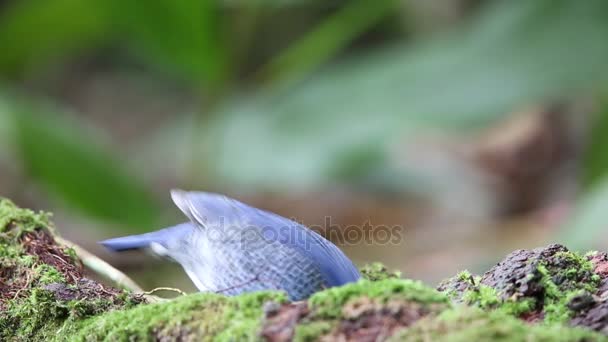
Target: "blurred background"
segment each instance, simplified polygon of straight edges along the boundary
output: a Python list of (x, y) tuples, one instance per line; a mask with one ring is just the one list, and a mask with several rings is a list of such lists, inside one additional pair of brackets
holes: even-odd
[(0, 194), (27, 208), (52, 211), (58, 231), (123, 270), (147, 289), (157, 286), (175, 286), (191, 291), (195, 289), (179, 267), (141, 253), (113, 254), (103, 251), (95, 242), (104, 238), (150, 231), (185, 220), (168, 198), (171, 187), (219, 192), (295, 219), (326, 234), (328, 218), (337, 227), (380, 225), (403, 227), (397, 243), (336, 241), (359, 266), (378, 260), (410, 277), (434, 283), (463, 269), (482, 271), (513, 250), (560, 242), (576, 250), (608, 249), (608, 2), (601, 0), (573, 1), (563, 0), (494, 1), (484, 0), (150, 0), (145, 2), (108, 0), (1, 0), (0, 5)]

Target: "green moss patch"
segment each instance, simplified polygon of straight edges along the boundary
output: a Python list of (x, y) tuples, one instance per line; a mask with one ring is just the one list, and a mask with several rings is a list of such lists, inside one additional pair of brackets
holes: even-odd
[(570, 342), (579, 341), (583, 342), (598, 341), (608, 341), (606, 337), (588, 330), (567, 327), (559, 324), (531, 325), (502, 311), (494, 311), (488, 312), (477, 308), (465, 307), (459, 307), (452, 310), (448, 310), (437, 316), (430, 316), (419, 321), (391, 337), (391, 341), (443, 341), (447, 342), (490, 341), (544, 341), (548, 342), (559, 341), (566, 341)]
[(587, 304), (591, 304), (593, 301), (592, 295), (596, 292), (600, 281), (600, 276), (594, 273), (594, 267), (590, 260), (586, 257), (574, 252), (563, 251), (556, 254), (539, 265), (537, 269), (542, 275), (541, 281), (545, 288), (544, 305), (543, 309), (546, 322), (556, 322), (561, 323), (565, 322), (573, 316), (577, 311), (585, 309)]
[(14, 237), (18, 237), (25, 232), (31, 232), (41, 227), (50, 227), (50, 221), (49, 221), (51, 214), (43, 212), (36, 213), (31, 210), (17, 207), (14, 203), (7, 199), (0, 198), (0, 233), (12, 233), (9, 235), (2, 235), (2, 238), (5, 239), (10, 236)]
[(0, 199), (0, 340), (47, 340), (55, 336), (56, 331), (67, 322), (112, 310), (125, 308), (142, 301), (119, 290), (109, 288), (83, 277), (83, 269), (72, 250), (55, 242), (53, 229), (49, 220), (50, 215), (16, 207), (13, 203), (5, 199)]
[(314, 295), (306, 302), (285, 305), (271, 316), (264, 328), (264, 335), (272, 340), (279, 340), (292, 337), (297, 341), (313, 341), (323, 337), (332, 340), (358, 340), (364, 337), (371, 340), (391, 333), (395, 330), (408, 326), (425, 316), (438, 313), (450, 306), (446, 296), (416, 281), (392, 278), (377, 281), (363, 280), (358, 282), (324, 290)]
[(595, 273), (595, 267), (591, 259), (598, 253), (588, 256), (569, 251), (565, 247), (557, 245), (532, 250), (520, 250), (512, 253), (482, 276), (474, 276), (466, 272), (444, 282), (439, 286), (439, 290), (445, 293), (456, 301), (488, 310), (495, 310), (531, 321), (543, 320), (547, 323), (565, 323), (579, 312), (588, 308), (595, 301), (593, 296), (597, 291), (602, 276)]
[(389, 279), (393, 278), (397, 279), (401, 278), (401, 271), (389, 271), (385, 265), (379, 262), (377, 262), (366, 265), (360, 269), (361, 274), (363, 278), (371, 281), (375, 281)]
[(152, 340), (171, 340), (180, 339), (185, 341), (198, 340), (230, 341), (251, 340), (259, 336), (264, 316), (264, 306), (273, 303), (281, 304), (287, 301), (286, 296), (279, 292), (257, 292), (234, 297), (227, 297), (222, 295), (207, 293), (200, 293), (178, 298), (168, 302), (145, 305), (141, 305), (128, 310), (116, 311), (81, 321), (66, 328), (58, 340), (82, 341), (97, 340), (114, 340), (118, 341), (135, 340), (147, 341)]
[(432, 289), (420, 282), (406, 279), (387, 279), (382, 281), (374, 282), (366, 280), (361, 280), (358, 282), (328, 289), (313, 295), (309, 300), (310, 307), (314, 312), (317, 317), (332, 318), (338, 318), (342, 317), (342, 307), (351, 300), (363, 297), (377, 300), (383, 303), (387, 303), (391, 299), (398, 299), (425, 304), (448, 303), (448, 298), (444, 295)]

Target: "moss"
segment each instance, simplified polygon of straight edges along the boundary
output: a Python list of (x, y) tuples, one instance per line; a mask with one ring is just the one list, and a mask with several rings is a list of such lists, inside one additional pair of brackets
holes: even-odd
[(62, 326), (68, 325), (81, 319), (109, 311), (118, 308), (129, 307), (133, 305), (110, 299), (98, 298), (89, 299), (87, 298), (65, 301), (58, 299), (52, 291), (41, 288), (35, 288), (30, 291), (30, 296), (24, 299), (12, 301), (5, 312), (0, 315), (0, 340), (8, 339), (27, 340), (50, 340), (56, 336), (56, 331), (60, 330)]
[[(452, 279), (450, 291), (459, 291), (457, 298), (474, 307), (452, 306), (447, 296), (416, 281), (400, 279), (400, 274), (388, 271), (380, 264), (373, 264), (361, 270), (367, 279), (315, 293), (307, 302), (288, 304), (286, 294), (279, 292), (260, 292), (231, 297), (207, 293), (194, 294), (158, 304), (137, 305), (142, 301), (126, 292), (105, 287), (83, 277), (77, 256), (72, 250), (57, 245), (51, 233), (47, 214), (17, 208), (10, 201), (0, 200), (0, 273), (3, 277), (0, 290), (0, 340), (88, 341), (93, 340), (125, 341), (132, 340), (210, 340), (218, 341), (258, 340), (272, 328), (286, 329), (295, 341), (312, 341), (324, 337), (355, 337), (362, 333), (372, 333), (377, 326), (390, 327), (390, 332), (403, 329), (396, 338), (411, 340), (465, 341), (474, 340), (544, 340), (549, 341), (606, 340), (603, 336), (583, 330), (567, 328), (563, 323), (588, 302), (597, 289), (600, 281), (588, 256), (569, 252), (562, 246), (555, 246), (524, 255), (530, 260), (519, 263), (525, 267), (518, 276), (505, 279), (499, 277), (512, 272), (497, 272), (492, 286), (465, 270)], [(546, 321), (541, 325), (529, 325), (514, 317), (530, 312), (539, 316), (542, 308)], [(266, 311), (268, 302), (279, 303), (282, 311), (266, 319)], [(519, 261), (519, 253), (511, 261)], [(509, 267), (500, 269), (521, 270)]]
[(598, 255), (599, 252), (595, 250), (591, 250), (593, 251), (589, 251), (584, 254), (584, 255), (586, 258), (590, 258), (595, 256)]
[(410, 327), (393, 336), (390, 340), (395, 341), (443, 341), (447, 342), (490, 341), (584, 341), (607, 341), (608, 339), (604, 336), (587, 330), (567, 327), (558, 324), (538, 325), (530, 325), (502, 311), (484, 311), (478, 308), (466, 307), (459, 307), (444, 312), (436, 317), (430, 317), (420, 320)]
[[(31, 267), (35, 266), (37, 259), (35, 256), (31, 255), (21, 255), (19, 258), (19, 262), (22, 266), (27, 267)], [(41, 272), (43, 272), (43, 270), (39, 270), (39, 274)]]
[(464, 271), (459, 272), (456, 277), (460, 280), (462, 281), (471, 283), (473, 286), (475, 282), (472, 274), (467, 270), (462, 270)]
[(261, 327), (262, 319), (264, 315), (263, 308), (266, 303), (270, 302), (283, 303), (287, 302), (287, 297), (285, 293), (281, 292), (255, 292), (235, 297), (231, 297), (228, 301), (230, 305), (228, 309), (224, 312), (224, 322), (230, 322), (229, 326), (225, 328), (223, 332), (216, 337), (216, 341), (229, 341), (251, 339), (259, 333)]
[[(263, 321), (265, 304), (270, 301), (280, 303), (287, 302), (285, 294), (278, 292), (261, 292), (232, 297), (207, 293), (196, 294), (178, 298), (169, 302), (137, 306), (129, 309), (106, 312), (98, 310), (109, 304), (99, 301), (71, 301), (67, 303), (57, 302), (48, 291), (36, 290), (28, 301), (30, 305), (21, 307), (15, 317), (28, 317), (28, 326), (13, 325), (20, 337), (31, 339), (64, 341), (108, 340), (113, 341), (166, 339), (231, 341), (240, 340), (258, 340)], [(395, 299), (411, 301), (425, 305), (441, 304), (443, 312), (439, 317), (431, 317), (420, 320), (397, 336), (403, 340), (467, 341), (472, 340), (553, 340), (556, 336), (560, 340), (576, 341), (585, 338), (590, 341), (601, 340), (600, 336), (586, 331), (566, 328), (559, 324), (549, 323), (545, 326), (530, 326), (516, 319), (504, 308), (481, 314), (483, 310), (459, 307), (451, 309), (446, 296), (415, 281), (394, 279), (373, 282), (365, 280), (341, 287), (328, 289), (314, 295), (309, 301), (312, 315), (295, 326), (294, 341), (312, 341), (330, 333), (348, 318), (342, 316), (342, 308), (354, 299), (373, 298), (375, 303), (388, 303)], [(492, 307), (498, 303), (498, 297), (492, 288), (481, 286), (477, 300), (480, 306)], [(44, 308), (41, 312), (34, 312), (37, 307)]]
[[(284, 303), (288, 300), (283, 292), (259, 292), (230, 297), (207, 293), (190, 295), (176, 299), (170, 302), (138, 306), (129, 310), (114, 311), (68, 325), (62, 331), (62, 335), (56, 338), (60, 340), (66, 338), (74, 341), (95, 340), (124, 340), (128, 339), (143, 340), (180, 337), (186, 340), (199, 338), (205, 336), (216, 341), (258, 340), (263, 321), (265, 303), (270, 302)], [(383, 281), (373, 282), (364, 280), (357, 283), (321, 291), (308, 300), (312, 314), (307, 321), (299, 322), (294, 333), (294, 341), (311, 341), (331, 331), (338, 323), (342, 314), (342, 307), (349, 301), (363, 297), (373, 298), (380, 302), (386, 302), (392, 299), (408, 300), (425, 305), (440, 304), (448, 306), (447, 298), (443, 295), (419, 282), (408, 280), (387, 279)]]
[(5, 278), (3, 280), (5, 286), (0, 298), (0, 304), (4, 306), (4, 310), (0, 314), (0, 339), (26, 339), (35, 337), (40, 330), (56, 328), (58, 323), (57, 319), (65, 314), (66, 310), (49, 303), (54, 303), (54, 298), (49, 292), (35, 287), (35, 285), (48, 284), (57, 281), (64, 281), (63, 277), (59, 271), (54, 267), (40, 262), (36, 256), (24, 252), (19, 240), (24, 233), (31, 232), (41, 228), (50, 229), (49, 214), (41, 212), (37, 213), (27, 209), (18, 208), (9, 200), (0, 198), (0, 270)]
[[(524, 274), (519, 278), (514, 278), (504, 282), (506, 275), (500, 274), (495, 277), (493, 274), (482, 282), (481, 278), (473, 276), (467, 271), (460, 272), (457, 276), (446, 282), (443, 289), (449, 297), (486, 310), (493, 310), (517, 317), (521, 317), (527, 313), (542, 311), (543, 316), (546, 323), (563, 323), (573, 316), (576, 305), (572, 305), (573, 300), (577, 299), (584, 304), (586, 296), (590, 296), (596, 292), (600, 281), (600, 276), (594, 273), (594, 267), (588, 256), (584, 256), (578, 253), (568, 251), (562, 246), (551, 246), (538, 253), (536, 259), (532, 259), (534, 251), (525, 256), (529, 258), (524, 266), (516, 266), (513, 262), (520, 262), (522, 258), (516, 257), (514, 261), (507, 258), (503, 264), (516, 269), (530, 267), (529, 274)], [(491, 279), (498, 288), (486, 285)]]
[[(295, 329), (293, 339), (297, 341), (316, 341), (323, 336), (329, 339), (336, 339), (342, 333), (350, 334), (354, 330), (361, 329), (365, 330), (365, 323), (360, 327), (355, 323), (345, 323), (360, 320), (369, 320), (370, 324), (405, 324), (410, 319), (416, 320), (427, 314), (434, 314), (450, 306), (447, 296), (419, 282), (405, 279), (388, 278), (388, 279), (373, 281), (364, 279), (357, 282), (338, 287), (330, 288), (315, 294), (307, 301), (309, 312), (304, 319), (300, 319)], [(393, 315), (404, 318), (404, 322), (394, 320)], [(406, 311), (410, 314), (402, 314)]]
[(544, 301), (544, 310), (545, 322), (550, 323), (563, 323), (573, 316), (573, 311), (569, 306), (570, 302), (575, 298), (581, 296), (594, 294), (597, 290), (600, 279), (598, 275), (594, 273), (594, 268), (592, 263), (587, 257), (575, 252), (560, 252), (555, 255), (555, 259), (541, 264), (537, 268), (542, 276), (541, 281), (545, 290)]
[(533, 310), (536, 304), (534, 298), (526, 298), (522, 299), (516, 298), (511, 298), (503, 299), (498, 290), (490, 286), (485, 285), (481, 283), (481, 277), (472, 275), (469, 271), (465, 270), (458, 273), (453, 279), (460, 282), (465, 285), (467, 289), (463, 291), (461, 297), (457, 298), (458, 293), (454, 290), (447, 290), (446, 295), (450, 297), (466, 304), (475, 306), (485, 310), (498, 310), (510, 315), (519, 316)]
[(374, 263), (366, 265), (360, 269), (363, 278), (371, 281), (375, 281), (388, 279), (393, 278), (401, 278), (401, 271), (389, 271), (385, 265), (379, 262)]
[[(91, 318), (71, 324), (64, 329), (61, 336), (57, 336), (56, 340), (70, 340), (75, 341), (98, 340), (151, 340), (155, 337), (168, 336), (174, 334), (178, 336), (194, 334), (211, 335), (218, 333), (226, 323), (222, 319), (225, 302), (225, 297), (206, 294), (201, 294), (176, 299), (170, 303), (160, 303), (141, 306), (128, 310), (115, 311), (96, 317)], [(198, 323), (195, 327), (194, 322)]]
[(381, 281), (375, 282), (364, 280), (339, 287), (331, 288), (315, 294), (309, 300), (310, 306), (317, 316), (327, 318), (340, 318), (342, 306), (346, 304), (350, 299), (361, 297), (366, 297), (379, 300), (384, 303), (393, 298), (413, 301), (424, 304), (443, 303), (447, 303), (448, 299), (446, 296), (420, 282), (406, 279), (387, 279)]
[(466, 291), (463, 296), (463, 300), (468, 304), (473, 304), (478, 306), (484, 309), (496, 308), (501, 302), (497, 292), (494, 288), (487, 286), (483, 285), (479, 285), (474, 289)]
[(48, 291), (40, 289), (34, 289), (26, 299), (21, 301), (13, 301), (6, 311), (0, 315), (0, 337), (3, 339), (36, 340), (42, 340), (52, 335), (52, 332), (57, 330), (62, 319), (68, 316), (68, 312), (67, 308), (56, 305), (55, 297)]
[(286, 301), (286, 296), (279, 292), (257, 292), (234, 297), (228, 297), (221, 295), (209, 293), (200, 293), (178, 298), (169, 302), (145, 305), (141, 305), (131, 309), (110, 312), (102, 315), (67, 325), (55, 339), (60, 341), (115, 340), (119, 341), (134, 340), (175, 339), (180, 336), (183, 340), (200, 339), (212, 339), (219, 341), (251, 340), (256, 339), (260, 330), (264, 315), (263, 311), (264, 303), (271, 301), (282, 303)]
[(0, 232), (5, 233), (14, 228), (17, 228), (17, 233), (12, 235), (16, 237), (20, 236), (23, 232), (33, 231), (38, 228), (43, 227), (50, 227), (50, 221), (49, 221), (51, 214), (43, 212), (36, 213), (31, 210), (17, 207), (14, 203), (7, 199), (0, 197)]
[(519, 299), (515, 298), (511, 299), (503, 300), (497, 290), (489, 286), (481, 284), (465, 292), (463, 296), (463, 301), (469, 305), (474, 305), (482, 309), (489, 310), (497, 310), (513, 316), (520, 316), (533, 310), (536, 306), (536, 302), (534, 298), (529, 298)]
[[(558, 285), (564, 290), (574, 290), (583, 289), (593, 293), (596, 289), (597, 291), (598, 282), (595, 278), (593, 263), (587, 257), (575, 252), (562, 252), (556, 254), (556, 260), (553, 265), (548, 263), (545, 265), (547, 269), (551, 271), (554, 277), (565, 276), (568, 281), (566, 282), (562, 282)], [(569, 265), (564, 273), (564, 264)]]
[(309, 342), (318, 340), (319, 337), (328, 333), (332, 330), (335, 325), (335, 323), (331, 321), (317, 321), (315, 322), (301, 323), (296, 327), (293, 339), (296, 342)]
[(64, 276), (54, 267), (47, 264), (40, 264), (33, 269), (34, 278), (35, 276), (39, 285), (47, 285), (55, 283), (61, 283), (65, 282)]
[(66, 255), (70, 258), (73, 263), (75, 263), (79, 262), (79, 259), (76, 252), (74, 248), (70, 247), (66, 247), (65, 250)]
[(22, 340), (37, 339), (43, 339), (53, 331), (56, 330), (63, 320), (70, 317), (70, 311), (66, 303), (63, 303), (57, 300), (52, 292), (44, 289), (43, 286), (57, 282), (61, 282), (65, 281), (63, 275), (52, 266), (45, 264), (40, 264), (28, 272), (23, 272), (28, 279), (23, 280), (22, 288), (16, 292), (13, 299), (6, 302), (7, 309), (0, 314), (0, 338), (17, 337)]
[(76, 255), (69, 249), (56, 244), (53, 236), (54, 232), (49, 219), (50, 215), (16, 207), (13, 203), (5, 199), (0, 199), (0, 274), (2, 278), (0, 284), (0, 340), (48, 340), (53, 338), (61, 327), (77, 320), (111, 310), (132, 306), (134, 300), (126, 301), (120, 294), (129, 297), (129, 295), (110, 288), (104, 288), (99, 284), (84, 278)]
[[(10, 200), (0, 197), (0, 265), (15, 264), (18, 258), (22, 257), (22, 250), (17, 243), (17, 239), (24, 233), (33, 231), (39, 227), (50, 227), (49, 219), (51, 215), (43, 212), (36, 213), (30, 210), (20, 208), (14, 205)], [(31, 259), (29, 260), (23, 260), (22, 264), (31, 264)]]
[(59, 301), (58, 304), (68, 309), (68, 320), (78, 320), (94, 316), (117, 309), (129, 309), (141, 304), (141, 301), (133, 301), (134, 297), (125, 293), (115, 298), (101, 298), (89, 299), (87, 298), (72, 300), (64, 302)]

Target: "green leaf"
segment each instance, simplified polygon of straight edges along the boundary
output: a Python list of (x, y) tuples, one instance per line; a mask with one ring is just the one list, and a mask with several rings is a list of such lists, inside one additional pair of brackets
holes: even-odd
[[(309, 187), (330, 184), (340, 180), (336, 175), (351, 174), (362, 175), (387, 167), (380, 162), (390, 160), (388, 149), (393, 142), (414, 137), (423, 128), (453, 127), (468, 129), (485, 125), (521, 106), (589, 91), (608, 81), (608, 21), (604, 19), (608, 9), (608, 2), (601, 0), (580, 1), (543, 0), (539, 1), (500, 1), (485, 9), (472, 22), (455, 33), (416, 46), (399, 46), (332, 67), (297, 85), (262, 94), (225, 107), (220, 112), (216, 124), (203, 134), (208, 148), (205, 160), (218, 179), (235, 186), (247, 185), (272, 187), (291, 186)], [(359, 168), (347, 172), (348, 167)]]
[(42, 1), (26, 0), (7, 3), (0, 14), (0, 45), (2, 49), (0, 56), (0, 73), (17, 73), (30, 66), (52, 62), (57, 58), (66, 56), (72, 53), (81, 51), (98, 43), (106, 38), (112, 28), (107, 9), (103, 2), (95, 0), (48, 0)]
[(216, 0), (156, 0), (144, 1), (70, 0), (48, 0), (44, 1), (22, 0), (10, 4), (0, 15), (0, 45), (2, 49), (0, 56), (0, 72), (7, 74), (21, 71), (27, 67), (48, 63), (60, 58), (91, 48), (99, 48), (102, 42), (114, 42), (122, 38), (128, 47), (141, 53), (142, 59), (170, 70), (187, 79), (210, 86), (221, 84), (227, 77), (229, 57), (222, 43), (221, 18)]
[(381, 0), (371, 2), (367, 0), (357, 0), (348, 4), (341, 10), (324, 21), (274, 59), (259, 72), (263, 78), (269, 78), (274, 81), (281, 80), (290, 80), (304, 76), (328, 60), (353, 40), (396, 9), (396, 0)]
[(93, 135), (81, 125), (65, 116), (41, 107), (22, 106), (13, 110), (13, 118), (15, 125), (15, 143), (25, 168), (33, 178), (58, 199), (88, 215), (113, 223), (131, 227), (131, 229), (148, 229), (157, 225), (160, 212), (157, 204), (137, 177), (126, 172), (124, 168), (93, 140)]
[(219, 2), (215, 0), (151, 0), (149, 1), (112, 1), (118, 22), (122, 30), (126, 33), (129, 46), (140, 53), (140, 57), (177, 72), (189, 79), (209, 85), (217, 85), (225, 81), (229, 67), (228, 52), (222, 43), (221, 16), (219, 12)]

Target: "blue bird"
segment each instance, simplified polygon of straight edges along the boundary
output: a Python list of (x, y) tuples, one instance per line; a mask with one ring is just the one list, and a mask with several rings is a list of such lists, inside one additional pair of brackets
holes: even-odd
[(357, 281), (361, 276), (357, 269), (337, 246), (302, 225), (273, 213), (258, 209), (220, 194), (174, 190), (170, 193), (174, 203), (188, 217), (189, 222), (145, 234), (115, 238), (99, 242), (112, 251), (148, 248), (158, 255), (170, 258), (181, 265), (189, 277), (200, 291), (208, 291), (230, 295), (262, 290), (284, 290), (292, 300), (301, 300), (322, 289)]

